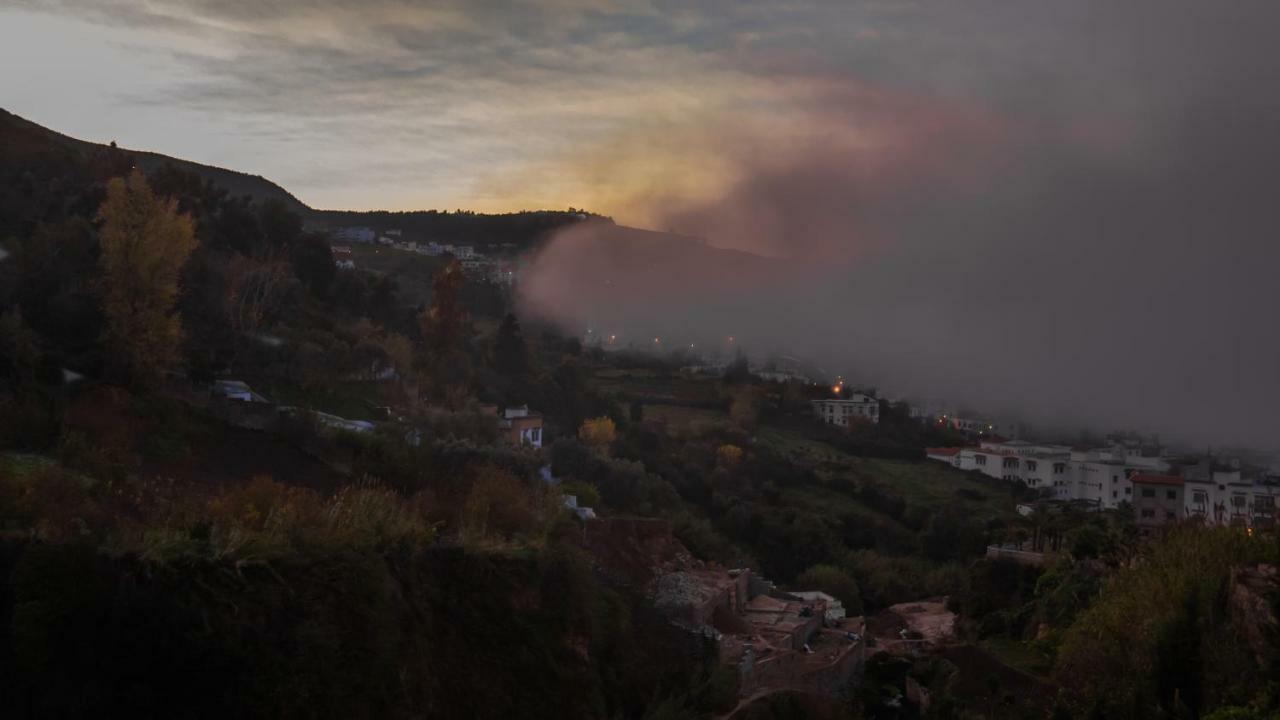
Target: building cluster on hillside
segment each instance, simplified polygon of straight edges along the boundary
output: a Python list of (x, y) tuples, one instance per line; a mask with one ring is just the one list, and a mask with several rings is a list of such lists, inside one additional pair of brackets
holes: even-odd
[[(515, 284), (517, 276), (516, 264), (510, 260), (488, 256), (476, 250), (474, 245), (457, 245), (436, 241), (422, 242), (404, 239), (404, 233), (398, 229), (386, 229), (380, 234), (367, 227), (338, 228), (332, 235), (335, 240), (369, 244), (374, 242), (391, 249), (437, 258), (451, 256), (462, 264), (462, 269), (469, 277), (496, 284)], [(502, 247), (511, 247), (508, 243)]]
[[(487, 256), (477, 251), (473, 245), (441, 243), (433, 241), (423, 242), (405, 240), (401, 229), (386, 229), (380, 234), (370, 227), (344, 227), (331, 231), (330, 235), (333, 240), (357, 244), (376, 244), (407, 252), (434, 257), (451, 256), (459, 261), (465, 273), (471, 278), (504, 285), (513, 285), (517, 279), (518, 269), (512, 260)], [(334, 246), (335, 261), (341, 269), (354, 269), (350, 246)], [(344, 247), (345, 253), (339, 257), (338, 247)], [(510, 248), (510, 243), (501, 247)]]
[(927, 457), (963, 470), (980, 472), (994, 478), (1021, 482), (1051, 500), (1082, 503), (1095, 508), (1114, 509), (1127, 502), (1134, 510), (1138, 526), (1145, 529), (1173, 521), (1194, 520), (1213, 525), (1235, 525), (1253, 528), (1274, 527), (1280, 479), (1263, 470), (1246, 472), (1236, 463), (1223, 463), (1210, 458), (1182, 458), (1166, 455), (1162, 448), (1117, 442), (1106, 447), (1081, 448), (1016, 440), (983, 440), (975, 447), (928, 448)]
[(737, 669), (740, 695), (748, 696), (764, 688), (788, 688), (827, 694), (840, 691), (861, 671), (865, 660), (864, 625), (862, 618), (846, 618), (841, 602), (821, 591), (784, 592), (746, 568), (730, 570), (699, 563), (659, 574), (650, 589), (655, 606), (679, 626), (714, 640), (718, 646), (721, 663)]

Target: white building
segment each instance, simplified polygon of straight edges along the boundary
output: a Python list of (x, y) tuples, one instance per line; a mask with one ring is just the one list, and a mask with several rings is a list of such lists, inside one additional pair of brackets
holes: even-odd
[(1131, 502), (1133, 490), (1130, 478), (1135, 473), (1160, 473), (1168, 470), (1169, 463), (1161, 457), (1144, 456), (1122, 447), (1076, 450), (1060, 445), (1037, 444), (1024, 441), (1015, 440), (1002, 442), (984, 441), (976, 448), (960, 448), (954, 456), (950, 454), (953, 448), (933, 448), (926, 453), (929, 459), (946, 462), (963, 470), (975, 470), (994, 478), (1021, 482), (1058, 500), (1086, 501), (1103, 508), (1114, 508), (1125, 502)]
[(830, 424), (842, 427), (849, 427), (851, 423), (861, 420), (873, 423), (879, 423), (879, 404), (876, 399), (866, 395), (854, 394), (848, 399), (837, 398), (814, 400), (812, 404), (819, 418)]
[(1216, 462), (1211, 458), (1205, 458), (1195, 463), (1183, 465), (1181, 469), (1185, 488), (1185, 517), (1199, 520), (1209, 525), (1229, 525), (1262, 528), (1274, 527), (1276, 520), (1276, 509), (1280, 501), (1280, 483), (1266, 478), (1245, 478), (1238, 466)]
[(517, 446), (528, 446), (541, 449), (543, 437), (543, 418), (541, 414), (531, 411), (527, 406), (506, 407), (499, 422), (499, 428), (506, 433), (508, 441)]
[(345, 227), (334, 230), (331, 234), (333, 239), (342, 241), (369, 244), (375, 242), (376, 234), (372, 228), (359, 226), (353, 227)]
[[(1167, 458), (1138, 448), (1121, 445), (1083, 450), (1014, 440), (1005, 442), (984, 442), (974, 448), (928, 448), (925, 453), (928, 459), (949, 464), (962, 470), (975, 470), (994, 478), (1020, 481), (1056, 500), (1087, 502), (1099, 508), (1113, 509), (1135, 500), (1134, 475), (1154, 476), (1171, 473), (1174, 467)], [(1259, 478), (1244, 478), (1239, 468), (1208, 462), (1178, 467), (1183, 482), (1185, 507), (1181, 517), (1200, 520), (1206, 524), (1262, 528), (1275, 527), (1280, 500), (1280, 482)]]

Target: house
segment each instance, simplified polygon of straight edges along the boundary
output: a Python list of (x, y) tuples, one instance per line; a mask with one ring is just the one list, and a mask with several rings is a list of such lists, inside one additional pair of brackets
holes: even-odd
[(1134, 491), (1132, 503), (1134, 507), (1136, 524), (1142, 534), (1149, 534), (1161, 526), (1177, 522), (1183, 518), (1185, 484), (1183, 478), (1171, 475), (1155, 474), (1135, 474), (1130, 479)]
[(354, 269), (355, 266), (351, 247), (347, 246), (333, 245), (331, 251), (335, 262), (335, 266), (340, 269)]
[(960, 467), (960, 454), (963, 448), (954, 447), (944, 448), (926, 448), (926, 458), (928, 459), (946, 463), (955, 467)]
[(829, 424), (841, 427), (847, 427), (861, 420), (873, 423), (879, 423), (879, 402), (875, 398), (865, 395), (855, 393), (847, 399), (841, 398), (835, 398), (816, 400), (811, 401), (817, 416)]
[(211, 387), (211, 395), (216, 398), (246, 402), (269, 402), (266, 398), (255, 392), (244, 382), (236, 380), (215, 380)]
[(502, 417), (499, 421), (499, 427), (507, 441), (514, 445), (541, 448), (542, 444), (543, 416), (535, 412), (531, 412), (527, 406), (519, 406), (505, 409)]
[(1181, 469), (1185, 490), (1185, 517), (1207, 525), (1227, 525), (1260, 529), (1273, 529), (1277, 523), (1276, 510), (1280, 493), (1280, 483), (1265, 476), (1245, 477), (1238, 466), (1217, 462), (1210, 458), (1183, 465)]
[(376, 233), (372, 228), (360, 226), (338, 228), (331, 233), (332, 238), (336, 240), (365, 244), (371, 244), (375, 241)]

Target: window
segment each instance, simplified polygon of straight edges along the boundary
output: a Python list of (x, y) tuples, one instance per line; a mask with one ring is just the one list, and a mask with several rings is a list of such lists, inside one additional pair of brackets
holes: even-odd
[(980, 454), (975, 456), (975, 463), (978, 465), (986, 465), (986, 456)]
[(1275, 507), (1275, 497), (1273, 496), (1256, 495), (1254, 501), (1254, 507), (1256, 512), (1264, 512), (1268, 513), (1273, 511)]
[(1243, 508), (1246, 504), (1246, 500), (1245, 496), (1241, 495), (1233, 495), (1231, 502), (1234, 507), (1239, 508)]
[(1053, 464), (1053, 474), (1063, 474), (1065, 471), (1065, 463), (1058, 462)]
[(1154, 509), (1141, 509), (1141, 518), (1154, 518)]
[(1175, 490), (1166, 490), (1166, 499), (1173, 500), (1177, 500), (1177, 494)]
[(1143, 498), (1155, 498), (1155, 490), (1151, 488), (1143, 488), (1141, 492)]
[(1018, 468), (1018, 459), (1016, 458), (1008, 457), (1003, 459), (1003, 467), (1008, 468)]
[(1195, 491), (1193, 494), (1193, 502), (1197, 504), (1204, 505), (1207, 501), (1207, 494), (1203, 491)]
[(1177, 517), (1176, 513), (1172, 511), (1166, 511), (1166, 520), (1175, 520)]
[(1130, 487), (1126, 487), (1125, 489), (1125, 493), (1127, 496), (1132, 494), (1132, 488)]
[(1117, 498), (1118, 496), (1118, 492), (1117, 490), (1113, 490), (1112, 494), (1113, 498)]
[(1033, 472), (1037, 470), (1038, 465), (1037, 461), (1033, 460), (1027, 460), (1027, 470)]

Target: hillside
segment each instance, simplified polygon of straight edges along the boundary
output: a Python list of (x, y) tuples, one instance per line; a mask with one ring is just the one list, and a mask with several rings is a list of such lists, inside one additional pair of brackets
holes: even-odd
[[(45, 186), (52, 180), (54, 187), (81, 187), (117, 174), (136, 164), (149, 174), (166, 165), (193, 174), (236, 197), (246, 196), (257, 202), (277, 198), (307, 226), (321, 231), (353, 226), (368, 226), (380, 231), (397, 229), (406, 240), (475, 245), (485, 250), (524, 251), (536, 246), (557, 230), (588, 219), (613, 226), (609, 219), (574, 209), (564, 211), (540, 210), (484, 215), (467, 211), (365, 211), (321, 210), (310, 208), (285, 188), (263, 177), (142, 150), (131, 150), (77, 139), (44, 127), (0, 108), (0, 185), (8, 189)], [(29, 214), (26, 207), (14, 212), (0, 213), (0, 234), (23, 234), (28, 228), (20, 226), (14, 218)], [(29, 204), (27, 197), (15, 197), (8, 202)], [(7, 206), (0, 200), (0, 210)]]
[[(66, 167), (80, 163), (91, 163), (95, 158), (114, 150), (111, 146), (75, 139), (31, 122), (0, 108), (0, 176), (10, 177), (12, 172), (20, 168), (26, 170), (34, 163), (55, 167)], [(262, 177), (145, 151), (120, 149), (149, 174), (168, 163), (185, 172), (193, 173), (223, 189), (233, 196), (248, 196), (257, 201), (280, 199), (289, 209), (305, 218), (311, 214), (311, 209), (282, 187)]]

